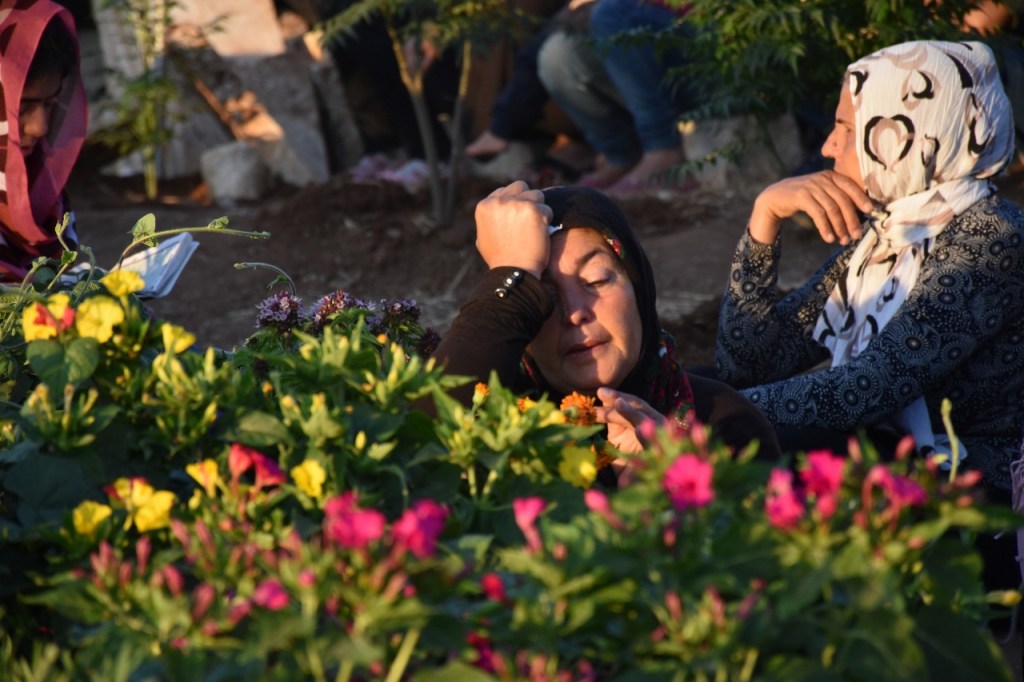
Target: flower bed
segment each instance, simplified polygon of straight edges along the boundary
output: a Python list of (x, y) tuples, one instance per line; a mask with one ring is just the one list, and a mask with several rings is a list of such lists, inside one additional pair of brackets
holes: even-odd
[(942, 473), (937, 462), (914, 460), (905, 446), (894, 461), (884, 463), (868, 442), (847, 459), (816, 451), (787, 466), (754, 461), (755, 451), (729, 454), (704, 427), (648, 434), (655, 444), (633, 461), (631, 485), (612, 491), (595, 482), (599, 465), (612, 456), (582, 398), (560, 405), (517, 397), (496, 383), (477, 386), (472, 405), (462, 406), (444, 393), (459, 382), (428, 360), (437, 335), (421, 327), (412, 301), (369, 302), (338, 291), (306, 310), (292, 294), (275, 294), (257, 311), (261, 328), (233, 353), (197, 348), (187, 329), (148, 317), (132, 275), (115, 273), (60, 293), (25, 287), (5, 300), (0, 519), (5, 535), (0, 678), (27, 679), (655, 680), (660, 679), (1010, 679), (986, 624), (1019, 599), (1018, 592), (985, 594), (972, 539), (979, 532), (1015, 527), (1013, 513), (976, 504), (973, 473)]

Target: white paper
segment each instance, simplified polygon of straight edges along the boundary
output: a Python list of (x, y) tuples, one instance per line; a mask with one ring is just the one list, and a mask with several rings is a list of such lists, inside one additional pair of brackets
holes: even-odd
[[(144, 279), (144, 288), (136, 293), (141, 298), (157, 298), (165, 296), (170, 292), (188, 261), (198, 246), (198, 242), (186, 231), (160, 242), (155, 246), (137, 252), (125, 258), (119, 268), (115, 265), (111, 270), (122, 269), (137, 272)], [(89, 269), (89, 265), (85, 263), (73, 268), (61, 279), (71, 286), (81, 279), (84, 272)]]
[(133, 271), (139, 274), (145, 282), (145, 287), (137, 294), (141, 297), (158, 298), (167, 295), (173, 287), (188, 261), (198, 246), (198, 242), (189, 233), (185, 232), (165, 240), (154, 246), (126, 257), (121, 264), (121, 269)]

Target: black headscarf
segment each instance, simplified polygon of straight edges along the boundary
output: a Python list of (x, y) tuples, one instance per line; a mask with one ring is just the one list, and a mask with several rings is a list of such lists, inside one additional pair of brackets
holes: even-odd
[(644, 251), (626, 217), (615, 202), (596, 189), (577, 186), (560, 186), (543, 189), (545, 202), (553, 211), (552, 225), (565, 229), (590, 228), (603, 234), (620, 257), (634, 290), (642, 326), (642, 348), (637, 364), (617, 389), (651, 401), (652, 377), (660, 363), (659, 354), (663, 336), (656, 309), (656, 288), (652, 269)]

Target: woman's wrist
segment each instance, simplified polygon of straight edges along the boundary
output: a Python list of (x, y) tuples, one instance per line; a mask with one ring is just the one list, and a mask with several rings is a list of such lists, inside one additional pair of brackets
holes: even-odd
[(781, 230), (781, 221), (765, 208), (761, 207), (755, 201), (755, 205), (748, 223), (748, 233), (753, 240), (761, 244), (770, 245), (775, 243)]

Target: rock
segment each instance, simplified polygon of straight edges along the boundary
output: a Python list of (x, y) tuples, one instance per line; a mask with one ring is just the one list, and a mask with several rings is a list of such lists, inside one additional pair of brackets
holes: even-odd
[(538, 158), (538, 151), (532, 146), (524, 142), (512, 140), (503, 152), (486, 161), (481, 161), (470, 158), (467, 159), (471, 175), (477, 177), (505, 181), (517, 177), (525, 169)]
[(208, 150), (202, 154), (200, 163), (202, 176), (208, 187), (213, 201), (222, 206), (231, 206), (240, 201), (252, 201), (261, 198), (270, 187), (271, 175), (258, 150), (244, 141), (234, 141)]
[(753, 117), (735, 117), (727, 119), (684, 123), (680, 126), (686, 158), (690, 161), (705, 161), (696, 175), (703, 189), (723, 190), (740, 185), (763, 186), (784, 177), (798, 166), (803, 159), (801, 142), (795, 119), (788, 114), (770, 122), (765, 133), (761, 131)]

